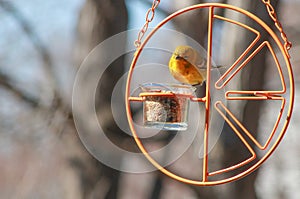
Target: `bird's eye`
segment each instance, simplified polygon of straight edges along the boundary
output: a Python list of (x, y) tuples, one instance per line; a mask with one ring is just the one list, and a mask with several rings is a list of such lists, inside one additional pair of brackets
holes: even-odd
[(175, 57), (176, 60), (180, 59), (180, 57), (181, 56), (177, 55)]

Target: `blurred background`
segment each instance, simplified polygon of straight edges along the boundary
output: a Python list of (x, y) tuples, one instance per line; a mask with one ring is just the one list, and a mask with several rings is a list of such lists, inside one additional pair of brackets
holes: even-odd
[[(0, 198), (30, 199), (35, 198), (65, 198), (70, 199), (93, 198), (116, 199), (194, 199), (198, 198), (295, 199), (300, 198), (300, 147), (297, 142), (300, 138), (298, 133), (300, 116), (298, 88), (300, 71), (298, 66), (300, 62), (300, 27), (300, 0), (280, 0), (271, 2), (275, 9), (286, 33), (293, 46), (290, 51), (296, 86), (295, 106), (292, 119), (286, 135), (275, 152), (263, 165), (259, 170), (240, 180), (228, 184), (211, 187), (197, 187), (174, 181), (157, 172), (141, 174), (132, 174), (117, 171), (102, 164), (89, 154), (80, 141), (74, 124), (71, 106), (73, 82), (78, 68), (91, 50), (102, 41), (122, 31), (141, 28), (145, 21), (145, 13), (152, 4), (150, 0), (54, 0), (50, 1), (32, 0), (16, 0), (6, 1), (0, 0), (0, 139)], [(112, 91), (116, 83), (128, 68), (124, 67), (125, 58), (120, 58), (106, 71), (97, 95), (96, 105), (100, 122), (109, 133), (109, 138), (116, 144), (133, 151), (137, 150), (131, 137), (123, 133), (112, 119), (111, 111), (102, 108), (110, 107)], [(220, 53), (226, 53), (226, 57), (215, 58), (216, 63), (225, 63), (229, 60), (236, 58), (251, 40), (250, 36), (241, 31), (220, 25), (217, 35)], [(171, 23), (170, 27), (185, 33), (205, 47), (206, 30), (196, 24), (206, 25), (207, 21), (206, 15), (189, 15), (183, 20), (178, 19)], [(272, 116), (272, 108), (264, 109), (263, 104), (247, 103), (235, 108), (244, 124), (253, 131), (264, 128), (265, 122), (260, 122), (262, 114)], [(256, 88), (272, 86), (273, 71), (267, 67), (260, 67), (246, 71), (238, 81), (242, 88)], [(185, 6), (206, 2), (199, 0), (170, 0), (161, 2), (156, 12), (155, 19), (149, 26), (153, 27), (166, 16)], [(238, 0), (225, 0), (223, 1), (209, 1), (228, 3), (238, 6), (258, 15), (275, 30), (274, 26), (261, 0)], [(222, 137), (222, 147), (233, 147), (227, 152), (223, 152), (224, 160), (234, 163), (243, 156), (237, 146), (231, 146), (233, 137)], [(262, 53), (255, 60), (253, 64), (268, 65), (270, 56)], [(228, 30), (226, 39), (222, 38), (221, 30)], [(262, 37), (266, 38), (269, 36), (263, 33)], [(220, 14), (227, 15), (220, 10)]]

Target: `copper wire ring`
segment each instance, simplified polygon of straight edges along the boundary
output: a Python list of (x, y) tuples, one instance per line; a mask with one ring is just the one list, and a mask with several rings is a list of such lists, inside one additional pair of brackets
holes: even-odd
[[(274, 151), (283, 137), (290, 121), (294, 102), (294, 79), (288, 53), (285, 44), (281, 43), (279, 37), (263, 21), (253, 14), (245, 10), (228, 4), (212, 3), (206, 3), (187, 7), (176, 12), (167, 17), (154, 28), (140, 45), (133, 59), (128, 75), (125, 98), (126, 108), (129, 125), (135, 140), (139, 148), (147, 159), (158, 169), (169, 177), (182, 182), (199, 186), (207, 186), (227, 183), (241, 178), (256, 170)], [(286, 88), (282, 71), (271, 44), (267, 41), (263, 41), (259, 47), (237, 68), (237, 63), (231, 66), (222, 76), (220, 80), (215, 83), (216, 88), (222, 88), (237, 72), (243, 68), (243, 64), (246, 65), (250, 59), (252, 59), (261, 48), (268, 47), (278, 67), (280, 78), (283, 83), (283, 90), (273, 91), (227, 91), (225, 97), (228, 100), (277, 100), (281, 101), (281, 109), (276, 121), (274, 128), (265, 144), (261, 145), (251, 134), (220, 101), (216, 102), (213, 107), (217, 110), (224, 119), (233, 129), (237, 135), (248, 149), (252, 156), (244, 161), (229, 167), (214, 171), (209, 171), (207, 147), (208, 143), (208, 128), (205, 128), (204, 137), (204, 145), (203, 172), (202, 180), (194, 180), (180, 176), (164, 168), (149, 155), (142, 142), (137, 135), (135, 130), (131, 113), (130, 101), (142, 101), (142, 99), (130, 96), (131, 84), (132, 75), (138, 59), (145, 46), (149, 40), (155, 33), (159, 29), (170, 20), (184, 13), (194, 10), (204, 8), (209, 10), (208, 34), (207, 65), (207, 88), (206, 97), (198, 100), (204, 102), (206, 107), (206, 115), (209, 115), (210, 105), (209, 94), (210, 77), (209, 70), (211, 66), (211, 62), (210, 58), (212, 53), (212, 38), (213, 20), (217, 18), (243, 27), (255, 33), (257, 36), (256, 38), (239, 58), (241, 60), (246, 57), (249, 52), (260, 39), (260, 33), (256, 31), (252, 28), (246, 25), (218, 15), (214, 14), (214, 8), (220, 8), (233, 10), (245, 15), (255, 21), (265, 29), (274, 40), (283, 56), (287, 68), (289, 79), (289, 89)], [(248, 141), (243, 137), (246, 136), (256, 145), (259, 150), (266, 150), (271, 141), (275, 139), (274, 143), (269, 149), (264, 156), (248, 168), (235, 175), (218, 180), (211, 180), (210, 177), (232, 171), (242, 167), (250, 163), (258, 157), (255, 150), (249, 145)], [(276, 140), (274, 134), (278, 127), (280, 121), (283, 121), (283, 126)], [(282, 117), (284, 109), (287, 109), (287, 117)], [(289, 100), (285, 98), (287, 92), (289, 95)], [(220, 85), (221, 80), (225, 80), (223, 84)], [(209, 126), (209, 120), (206, 120), (207, 126)], [(225, 111), (228, 116), (223, 113), (221, 109)], [(266, 0), (262, 1), (267, 3), (271, 1)], [(240, 131), (234, 126), (239, 126)], [(235, 121), (235, 125), (231, 122)]]

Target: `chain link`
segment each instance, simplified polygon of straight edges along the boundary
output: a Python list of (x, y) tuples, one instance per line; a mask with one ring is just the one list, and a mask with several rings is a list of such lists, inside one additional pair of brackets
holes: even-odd
[(138, 34), (138, 38), (137, 39), (134, 43), (137, 49), (141, 45), (141, 41), (145, 34), (148, 29), (149, 24), (154, 18), (155, 14), (155, 10), (158, 6), (160, 2), (160, 0), (153, 0), (152, 7), (147, 11), (146, 16), (145, 23), (141, 29)]
[(289, 53), (288, 52), (292, 46), (292, 44), (288, 39), (286, 33), (285, 33), (281, 24), (278, 19), (274, 8), (271, 4), (271, 1), (269, 0), (262, 0), (262, 1), (266, 6), (268, 13), (273, 21), (274, 21), (276, 27), (279, 31), (282, 39), (283, 39), (284, 43), (284, 46), (286, 54), (290, 57)]

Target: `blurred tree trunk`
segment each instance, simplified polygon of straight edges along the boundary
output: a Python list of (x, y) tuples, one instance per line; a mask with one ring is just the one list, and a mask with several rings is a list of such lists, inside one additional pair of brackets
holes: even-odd
[[(263, 88), (267, 63), (266, 62), (267, 49), (263, 48), (261, 52), (256, 55), (255, 59), (250, 62), (241, 75), (239, 86), (237, 89), (248, 90), (254, 90)], [(246, 32), (240, 32), (235, 29), (229, 30), (228, 28), (226, 36), (221, 45), (226, 52), (227, 58), (231, 59), (233, 58), (237, 58), (254, 38), (252, 33)], [(255, 182), (258, 172), (256, 171), (243, 179), (230, 184), (228, 187), (230, 191), (225, 198), (233, 198), (256, 199), (257, 197), (255, 189)], [(246, 101), (246, 103), (234, 108), (240, 112), (240, 118), (242, 122), (250, 132), (257, 133), (258, 129), (261, 104), (257, 101)], [(231, 0), (227, 1), (230, 4), (236, 5), (255, 14), (275, 30), (274, 24), (267, 12), (265, 5), (260, 1), (240, 1), (238, 2)], [(241, 156), (246, 155), (241, 153), (241, 149), (236, 145), (232, 144), (235, 142), (231, 139), (237, 139), (227, 135), (223, 137), (226, 149), (223, 154), (234, 163), (240, 160)], [(253, 21), (247, 21), (247, 24), (259, 31), (263, 29)], [(262, 31), (262, 40), (267, 40), (268, 36), (265, 31)], [(276, 11), (277, 10), (279, 1), (271, 1)], [(230, 130), (230, 127), (225, 123), (224, 131)], [(262, 67), (253, 67), (258, 65)], [(231, 143), (230, 145), (225, 143)], [(228, 49), (233, 49), (229, 51)], [(258, 136), (254, 134), (255, 137)]]
[[(206, 40), (207, 32), (207, 28), (202, 28), (208, 26), (208, 14), (205, 12), (191, 12), (183, 17), (179, 17), (174, 19), (174, 24), (179, 32), (183, 33), (190, 37), (200, 44), (200, 45), (204, 47), (207, 45)], [(217, 194), (214, 189), (210, 189), (203, 187), (201, 187), (186, 185), (191, 187), (198, 199), (217, 198)], [(163, 190), (164, 184), (162, 179), (166, 176), (163, 175), (156, 175), (156, 179), (155, 184), (160, 184), (154, 187), (152, 194), (151, 199), (160, 198), (160, 192)], [(205, 0), (193, 0), (189, 1), (174, 1), (174, 9), (180, 9), (186, 6), (196, 4), (205, 3)], [(201, 97), (205, 96), (205, 83), (201, 86), (197, 87), (197, 97)]]
[[(127, 28), (128, 19), (127, 12), (124, 0), (87, 0), (82, 8), (78, 24), (78, 37), (75, 53), (75, 64), (79, 66), (87, 55), (95, 46), (109, 37), (126, 30)], [(78, 158), (72, 160), (81, 178), (81, 183), (83, 194), (83, 198), (101, 198), (112, 199), (117, 198), (119, 178), (120, 174), (119, 171), (106, 167), (96, 160), (90, 155), (87, 160), (81, 160)], [(114, 135), (115, 140), (123, 133), (117, 128), (112, 116), (111, 109), (111, 97), (114, 86), (119, 79), (124, 73), (124, 58), (121, 57), (110, 65), (109, 69), (105, 71), (101, 79), (98, 87), (96, 103), (96, 109), (99, 110), (99, 120), (104, 131)], [(99, 60), (102, 57), (107, 57), (110, 52), (110, 49), (104, 49), (99, 55)], [(125, 48), (125, 42), (120, 44), (120, 48)], [(108, 186), (104, 191), (103, 188), (108, 184)], [(103, 196), (103, 192), (105, 192), (106, 196)], [(101, 183), (98, 182), (102, 179)]]

